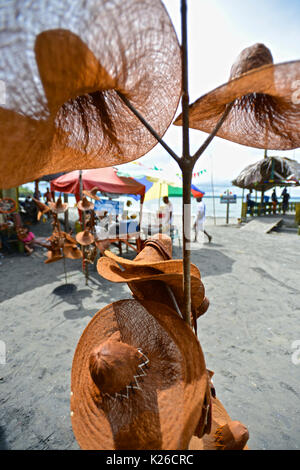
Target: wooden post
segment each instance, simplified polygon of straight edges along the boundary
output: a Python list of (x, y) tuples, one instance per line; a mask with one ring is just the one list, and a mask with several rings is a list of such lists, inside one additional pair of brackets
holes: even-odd
[(230, 223), (229, 222), (229, 190), (227, 190), (227, 200), (226, 215), (226, 224)]
[[(64, 213), (64, 219), (65, 231), (68, 232), (69, 232), (69, 215), (68, 208)], [(68, 194), (66, 193), (64, 193), (64, 203), (68, 203)]]
[(191, 325), (191, 282), (190, 271), (191, 253), (190, 249), (191, 231), (191, 185), (193, 164), (190, 157), (189, 138), (189, 104), (188, 81), (188, 58), (187, 35), (187, 7), (186, 0), (181, 0), (181, 22), (182, 44), (182, 123), (182, 142), (183, 152), (182, 156), (183, 188), (182, 239), (183, 237), (183, 275), (184, 305), (183, 317), (186, 323)]

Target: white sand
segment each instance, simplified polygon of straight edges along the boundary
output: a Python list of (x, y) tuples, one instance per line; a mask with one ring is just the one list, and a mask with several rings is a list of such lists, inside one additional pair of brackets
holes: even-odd
[[(208, 311), (198, 322), (198, 335), (205, 355), (207, 367), (215, 372), (214, 381), (217, 394), (233, 419), (239, 419), (250, 429), (249, 447), (253, 449), (300, 449), (300, 366), (292, 363), (292, 342), (300, 339), (299, 315), (300, 311), (299, 259), (300, 239), (295, 230), (268, 234), (244, 233), (236, 226), (214, 225), (211, 220), (206, 229), (214, 236), (212, 244), (194, 245), (192, 260), (200, 269), (210, 304)], [(64, 284), (63, 262), (44, 265), (44, 251), (38, 250), (30, 258), (17, 254), (2, 259), (0, 293), (1, 306), (0, 340), (5, 341), (7, 363), (0, 366), (0, 449), (79, 449), (71, 428), (69, 410), (70, 374), (74, 351), (82, 331), (95, 313), (110, 302), (131, 296), (126, 285), (113, 284), (103, 279), (91, 267), (88, 287), (82, 274), (80, 261), (67, 260), (68, 282), (77, 286), (74, 295), (64, 296), (55, 294), (54, 289)], [(38, 236), (49, 230), (48, 223), (31, 228)], [(173, 257), (180, 257), (180, 250), (175, 247)]]

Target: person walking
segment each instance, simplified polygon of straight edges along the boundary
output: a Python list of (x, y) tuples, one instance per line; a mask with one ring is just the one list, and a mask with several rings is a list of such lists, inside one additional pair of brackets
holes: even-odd
[(197, 242), (198, 235), (199, 231), (201, 231), (207, 236), (209, 243), (211, 242), (212, 238), (212, 236), (207, 233), (204, 228), (205, 218), (206, 207), (204, 202), (201, 197), (199, 197), (195, 200), (197, 200), (197, 213), (195, 222), (193, 227), (195, 231), (195, 237), (194, 242)]

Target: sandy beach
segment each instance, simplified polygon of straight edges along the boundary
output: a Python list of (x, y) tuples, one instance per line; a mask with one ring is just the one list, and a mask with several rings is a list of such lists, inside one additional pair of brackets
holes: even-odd
[[(300, 311), (299, 260), (300, 238), (295, 230), (287, 228), (268, 234), (247, 232), (234, 222), (227, 226), (221, 221), (207, 220), (207, 230), (213, 237), (212, 244), (193, 244), (192, 261), (199, 267), (210, 303), (207, 313), (198, 320), (198, 336), (205, 355), (207, 367), (215, 372), (214, 381), (217, 395), (233, 419), (238, 419), (248, 426), (250, 436), (249, 445), (250, 449), (300, 449), (300, 365), (292, 363), (292, 342), (300, 339), (299, 315)], [(113, 284), (101, 278), (92, 266), (89, 270), (90, 277), (87, 286), (81, 268), (81, 261), (66, 260), (67, 282), (74, 285), (72, 294), (64, 293), (65, 274), (62, 260), (45, 266), (45, 251), (39, 248), (30, 258), (18, 253), (1, 258), (0, 307), (1, 311), (0, 340), (6, 344), (6, 364), (0, 364), (0, 449), (79, 449), (71, 428), (69, 404), (70, 388), (70, 374), (73, 356), (78, 340), (86, 325), (97, 311), (113, 301), (131, 297), (127, 285)], [(51, 235), (49, 222), (31, 227), (36, 236)], [(178, 259), (181, 255), (177, 239), (174, 246), (173, 257)], [(123, 255), (132, 259), (136, 255), (131, 251)]]

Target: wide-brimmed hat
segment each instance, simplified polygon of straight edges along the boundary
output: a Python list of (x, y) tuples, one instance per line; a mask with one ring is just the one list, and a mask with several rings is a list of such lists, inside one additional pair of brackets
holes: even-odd
[[(232, 67), (228, 82), (201, 97), (190, 106), (189, 119), (189, 127), (210, 133), (215, 127), (229, 103), (234, 103), (232, 109), (216, 135), (223, 138), (240, 144), (257, 148), (283, 150), (298, 148), (300, 144), (300, 110), (299, 99), (300, 61), (296, 61), (274, 64), (271, 52), (265, 45), (257, 43), (243, 50)], [(175, 120), (174, 125), (182, 125), (182, 114)]]
[(83, 190), (83, 194), (84, 194), (89, 197), (95, 200), (96, 200), (100, 201), (101, 199), (96, 195), (99, 190), (97, 187), (95, 187), (89, 190)]
[[(170, 260), (172, 253), (172, 243), (170, 237), (164, 234), (158, 234), (146, 240), (143, 250), (138, 254), (134, 260), (130, 260), (122, 258), (107, 250), (103, 253), (107, 256), (99, 258), (97, 265), (98, 273), (106, 279), (115, 282), (126, 282), (136, 298), (141, 299), (159, 299), (159, 301), (168, 305), (174, 305), (174, 299), (180, 311), (183, 312), (183, 260)], [(209, 305), (208, 299), (205, 296), (205, 290), (201, 278), (199, 269), (193, 264), (191, 264), (191, 308), (194, 319), (205, 313)], [(165, 288), (166, 284), (170, 288), (171, 292)]]
[(86, 197), (83, 197), (77, 204), (78, 209), (80, 209), (82, 211), (86, 211), (93, 210), (94, 208), (94, 203), (90, 202)]
[(49, 207), (52, 212), (56, 213), (60, 213), (65, 212), (68, 208), (68, 203), (62, 203), (62, 201), (61, 197), (59, 197), (56, 202), (49, 202)]
[(84, 331), (78, 343), (73, 360), (71, 376), (71, 417), (74, 434), (81, 448), (86, 449), (136, 449), (187, 449), (188, 445), (202, 413), (202, 408), (207, 392), (207, 375), (204, 358), (199, 342), (190, 328), (172, 309), (160, 303), (151, 301), (121, 300), (105, 307), (95, 315)]
[(2, 7), (3, 18), (7, 18), (6, 33), (13, 36), (12, 42), (0, 37), (0, 78), (6, 85), (6, 103), (0, 110), (0, 188), (11, 187), (35, 180), (40, 176), (82, 168), (95, 168), (111, 166), (135, 160), (151, 150), (158, 142), (131, 111), (125, 105), (117, 93), (122, 92), (158, 133), (162, 137), (173, 119), (181, 94), (181, 62), (180, 49), (174, 27), (161, 0), (146, 2), (138, 0), (87, 0), (78, 2), (75, 9), (73, 0), (64, 0), (58, 9), (56, 0), (36, 2), (34, 8), (28, 8), (22, 1), (16, 10), (15, 2), (5, 2)]
[(80, 232), (76, 235), (76, 240), (80, 245), (84, 245), (84, 246), (92, 244), (94, 241), (95, 240), (93, 234), (88, 231), (89, 230), (85, 230)]

